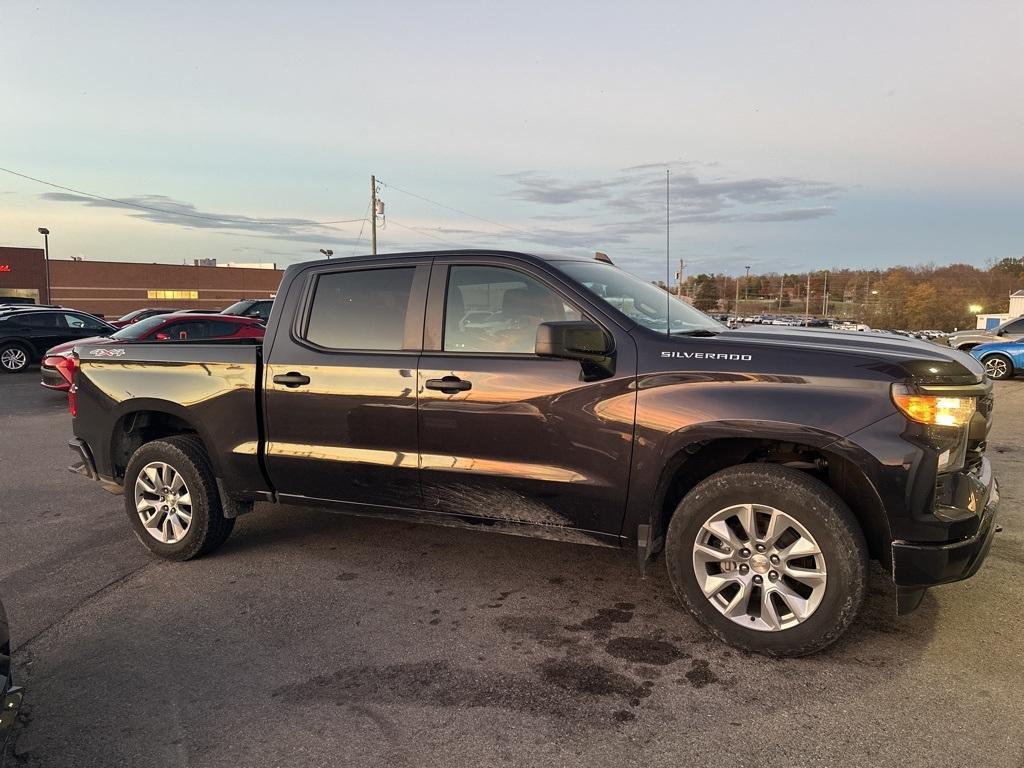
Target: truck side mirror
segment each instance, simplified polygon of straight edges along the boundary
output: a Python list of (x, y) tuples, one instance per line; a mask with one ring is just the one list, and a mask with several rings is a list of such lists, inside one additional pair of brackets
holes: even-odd
[(599, 326), (589, 321), (555, 321), (538, 324), (535, 345), (535, 354), (542, 357), (576, 360), (583, 366), (584, 380), (593, 380), (609, 376), (614, 373), (614, 356), (609, 338)]

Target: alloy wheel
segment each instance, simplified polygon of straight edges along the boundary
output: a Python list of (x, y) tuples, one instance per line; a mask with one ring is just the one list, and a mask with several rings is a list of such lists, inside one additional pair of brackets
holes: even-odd
[(788, 629), (807, 620), (820, 605), (826, 588), (827, 576), (825, 559), (814, 537), (795, 517), (771, 506), (755, 504), (741, 504), (728, 507), (715, 513), (704, 522), (693, 544), (693, 566), (699, 587), (707, 599), (723, 616), (740, 625), (754, 630), (770, 632)]
[(12, 347), (4, 350), (0, 357), (0, 363), (6, 370), (14, 372), (22, 370), (28, 364), (28, 359), (25, 351), (17, 347)]
[(145, 465), (140, 471), (136, 479), (134, 496), (139, 517), (146, 531), (158, 541), (164, 544), (175, 544), (182, 540), (187, 533), (192, 520), (192, 502), (188, 488), (181, 473), (165, 462), (156, 461)]
[(1009, 373), (1009, 367), (1006, 360), (1000, 357), (989, 357), (984, 363), (986, 374), (993, 379), (1002, 379), (1007, 377)]

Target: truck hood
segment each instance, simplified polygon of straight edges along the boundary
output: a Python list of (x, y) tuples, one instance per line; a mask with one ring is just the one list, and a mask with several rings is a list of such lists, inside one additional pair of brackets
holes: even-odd
[(983, 380), (984, 368), (966, 353), (930, 342), (870, 332), (853, 332), (823, 331), (769, 327), (764, 329), (742, 328), (723, 332), (718, 338), (745, 342), (754, 345), (770, 347), (783, 347), (791, 351), (804, 350), (810, 354), (831, 355), (850, 358), (863, 358), (860, 365), (868, 365), (895, 378), (912, 380), (921, 383), (960, 385), (977, 383)]

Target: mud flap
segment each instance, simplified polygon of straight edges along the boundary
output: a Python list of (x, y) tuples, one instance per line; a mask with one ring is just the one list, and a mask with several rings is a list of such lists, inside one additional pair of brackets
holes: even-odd
[(659, 537), (653, 540), (651, 536), (651, 526), (646, 524), (642, 524), (637, 526), (637, 566), (642, 579), (645, 575), (645, 570), (648, 563), (655, 558), (660, 551), (663, 545), (663, 538)]
[(916, 610), (919, 606), (924, 596), (927, 591), (927, 587), (897, 587), (897, 615), (901, 616), (906, 615)]

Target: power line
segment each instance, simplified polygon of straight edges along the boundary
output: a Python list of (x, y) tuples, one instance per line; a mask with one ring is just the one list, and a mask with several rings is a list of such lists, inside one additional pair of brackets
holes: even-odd
[(365, 217), (361, 219), (325, 221), (307, 221), (291, 219), (261, 219), (248, 217), (242, 218), (236, 218), (228, 216), (211, 216), (152, 206), (108, 197), (72, 188), (34, 177), (0, 166), (0, 171), (53, 188), (118, 205), (170, 215), (224, 223), (285, 225), (308, 224), (324, 226), (333, 224), (352, 223), (359, 221), (365, 222)]
[(430, 232), (414, 227), (405, 225), (391, 217), (387, 220), (392, 224), (395, 224), (402, 228), (437, 240), (450, 246), (463, 247), (462, 244), (458, 244), (452, 241), (446, 240), (430, 233)]
[(352, 248), (352, 256), (354, 256), (356, 251), (359, 250), (359, 245), (362, 241), (362, 231), (367, 227), (367, 218), (370, 214), (370, 207), (375, 203), (371, 200), (367, 205), (367, 215), (362, 218), (362, 222), (359, 226), (359, 237), (355, 239), (355, 244)]
[(533, 238), (533, 234), (521, 229), (514, 227), (482, 217), (470, 213), (444, 204), (426, 197), (395, 186), (378, 178), (377, 181), (388, 188), (451, 211), (467, 217)]

